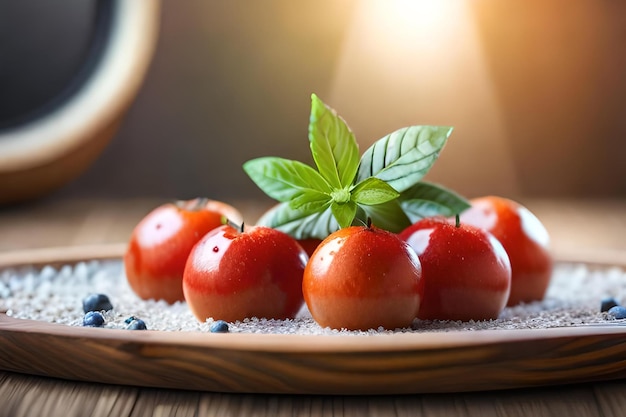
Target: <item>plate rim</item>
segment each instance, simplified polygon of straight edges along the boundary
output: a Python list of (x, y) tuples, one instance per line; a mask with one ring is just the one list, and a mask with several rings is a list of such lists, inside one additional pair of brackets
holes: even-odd
[[(485, 329), (473, 330), (419, 331), (388, 333), (358, 334), (327, 334), (313, 335), (254, 333), (212, 333), (204, 331), (176, 331), (150, 330), (139, 332), (122, 329), (81, 327), (35, 320), (16, 318), (0, 311), (0, 333), (5, 332), (36, 334), (82, 339), (88, 338), (95, 340), (143, 344), (151, 343), (172, 346), (189, 346), (204, 348), (234, 349), (251, 352), (260, 351), (282, 353), (290, 352), (299, 353), (333, 352), (350, 353), (375, 351), (381, 353), (386, 352), (417, 351), (499, 344), (574, 337), (626, 335), (626, 323), (608, 322), (604, 324), (595, 324), (535, 329)], [(325, 344), (316, 343), (321, 341)]]
[[(626, 321), (537, 329), (494, 329), (396, 332), (392, 333), (300, 335), (296, 334), (214, 333), (203, 331), (174, 331), (152, 330), (136, 332), (120, 329), (97, 329), (12, 317), (0, 310), (0, 346), (7, 350), (8, 358), (0, 359), (0, 369), (29, 374), (100, 383), (220, 392), (251, 393), (366, 395), (377, 394), (411, 394), (431, 392), (463, 392), (546, 386), (555, 384), (626, 378), (626, 362), (622, 360), (626, 351)], [(59, 265), (97, 260), (120, 259), (126, 245), (115, 244), (64, 248), (48, 248), (0, 256), (0, 269), (47, 265), (52, 259)], [(58, 352), (80, 345), (99, 349), (113, 357), (112, 367), (124, 370), (128, 360), (135, 360), (142, 368), (166, 365), (171, 367), (162, 370), (163, 379), (145, 377), (130, 370), (128, 375), (112, 375), (102, 364), (90, 364), (87, 354), (78, 352), (75, 358), (66, 358)], [(32, 343), (48, 347), (48, 354), (58, 362), (81, 363), (86, 373), (25, 360), (33, 355), (32, 346), (27, 347), (28, 353), (22, 353), (21, 347)], [(211, 370), (208, 380), (202, 378), (208, 367), (215, 366), (216, 357), (224, 359), (223, 375)], [(624, 267), (619, 261), (608, 263), (596, 258), (590, 262), (576, 261), (581, 264)], [(424, 362), (421, 356), (443, 361), (440, 370)], [(499, 371), (487, 358), (495, 360), (498, 366), (522, 366), (514, 371)], [(348, 371), (376, 378), (369, 382), (352, 376)], [(250, 371), (241, 368), (239, 361), (252, 368), (251, 381), (243, 377)], [(190, 372), (190, 380), (186, 381), (180, 372)], [(459, 379), (449, 382), (447, 377), (456, 373)], [(554, 349), (561, 352), (563, 357), (552, 357)], [(270, 372), (286, 370), (286, 376)], [(181, 351), (190, 358), (177, 358)], [(556, 262), (572, 262), (559, 257)], [(571, 368), (562, 363), (572, 361)], [(261, 363), (256, 365), (255, 358), (261, 358)], [(554, 359), (561, 365), (551, 364)], [(538, 356), (532, 357), (535, 348)]]

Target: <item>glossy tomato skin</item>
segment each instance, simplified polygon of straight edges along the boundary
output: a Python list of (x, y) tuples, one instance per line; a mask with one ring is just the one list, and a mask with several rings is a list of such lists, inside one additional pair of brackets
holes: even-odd
[(241, 221), (241, 215), (237, 209), (225, 203), (214, 200), (197, 199), (162, 205), (156, 208), (143, 218), (133, 230), (124, 258), (125, 271), (129, 285), (140, 298), (162, 300), (171, 303), (184, 300), (182, 284), (183, 273), (187, 258), (192, 248), (206, 233), (223, 224), (223, 215), (234, 221)]
[(549, 285), (553, 269), (553, 261), (549, 247), (549, 235), (545, 227), (535, 215), (522, 205), (512, 200), (495, 196), (487, 196), (470, 200), (472, 207), (461, 214), (461, 221), (470, 224), (483, 228), (493, 234), (502, 244), (507, 252), (510, 259), (512, 270), (512, 284), (510, 296), (507, 305), (512, 306), (524, 302), (538, 301), (543, 299)]
[(453, 226), (446, 218), (431, 218), (418, 221), (401, 232), (400, 236), (415, 250), (422, 264), (425, 293), (417, 317), (426, 320), (459, 320), (464, 321), (475, 320), (496, 319), (504, 308), (508, 299), (511, 282), (511, 269), (509, 259), (502, 245), (490, 234), (484, 230), (468, 225)]
[(303, 291), (306, 303), (312, 316), (319, 325), (336, 329), (365, 330), (383, 327), (389, 329), (408, 327), (412, 324), (422, 299), (424, 289), (421, 274), (420, 262), (413, 250), (395, 234), (370, 226), (352, 226), (335, 232), (322, 241), (311, 257), (305, 269)]
[(252, 317), (281, 319), (294, 318), (303, 305), (302, 284), (304, 269), (308, 259), (305, 251), (292, 237), (275, 229), (254, 225), (243, 232), (227, 224), (210, 232), (201, 239), (193, 249), (187, 261), (183, 278), (183, 289), (186, 300), (195, 317), (202, 323), (208, 318), (230, 322)]

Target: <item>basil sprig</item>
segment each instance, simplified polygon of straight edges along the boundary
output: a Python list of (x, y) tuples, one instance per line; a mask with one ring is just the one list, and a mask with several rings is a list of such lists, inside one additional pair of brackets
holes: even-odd
[(397, 233), (419, 218), (435, 215), (450, 216), (461, 212), (470, 206), (467, 200), (452, 191), (438, 185), (421, 181), (438, 157), (452, 131), (451, 127), (425, 126), (412, 126), (400, 129), (378, 140), (359, 159), (359, 148), (353, 133), (342, 118), (313, 93), (308, 133), (310, 148), (317, 169), (303, 163), (278, 157), (263, 157), (244, 162), (243, 169), (262, 191), (280, 203), (265, 214), (257, 223), (282, 230), (298, 239), (314, 237), (322, 239), (338, 229), (357, 223), (366, 223), (368, 216), (375, 225)]

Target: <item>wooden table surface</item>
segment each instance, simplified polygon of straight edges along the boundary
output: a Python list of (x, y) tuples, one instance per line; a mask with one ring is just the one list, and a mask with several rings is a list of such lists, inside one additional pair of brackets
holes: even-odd
[[(229, 416), (442, 416), (457, 415), (480, 416), (620, 416), (626, 413), (626, 380), (567, 385), (536, 389), (524, 389), (488, 392), (388, 396), (336, 396), (227, 394), (171, 390), (77, 382), (0, 371), (0, 416), (142, 416), (147, 415), (170, 416), (197, 416), (206, 415)], [(52, 247), (80, 247), (113, 243), (124, 244), (135, 224), (151, 209), (163, 201), (145, 199), (127, 200), (58, 200), (51, 199), (34, 204), (0, 209), (0, 259), (19, 256)], [(553, 250), (557, 256), (573, 257), (591, 255), (596, 258), (606, 256), (609, 260), (626, 252), (626, 201), (572, 201), (530, 200), (523, 202), (541, 218), (551, 234)], [(241, 208), (245, 218), (254, 221), (272, 202), (230, 202)]]

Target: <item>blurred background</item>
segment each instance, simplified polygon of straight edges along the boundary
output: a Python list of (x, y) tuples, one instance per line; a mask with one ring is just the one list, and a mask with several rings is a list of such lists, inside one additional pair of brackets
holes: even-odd
[[(261, 197), (260, 193), (241, 169), (242, 162), (257, 156), (274, 155), (310, 162), (307, 135), (310, 95), (314, 92), (343, 116), (357, 136), (362, 152), (375, 140), (405, 125), (438, 124), (454, 126), (454, 133), (428, 178), (446, 185), (466, 195), (497, 194), (520, 196), (606, 197), (626, 195), (626, 3), (613, 1), (428, 1), (422, 0), (293, 2), (288, 0), (246, 1), (162, 1), (157, 45), (145, 80), (117, 133), (90, 168), (56, 192), (56, 196), (147, 197), (188, 198), (202, 195), (224, 199)], [(47, 20), (61, 27), (76, 28), (74, 36), (66, 38), (68, 48), (55, 48), (52, 60), (71, 60), (72, 47), (89, 29), (86, 13), (66, 13), (69, 8), (80, 10), (79, 1), (59, 0), (66, 7), (31, 6), (31, 16), (38, 7)], [(40, 83), (22, 83), (20, 91), (5, 75), (0, 100), (5, 109), (15, 109), (16, 98), (47, 94), (45, 66), (20, 72), (21, 80), (32, 79)], [(46, 41), (36, 33), (46, 27), (10, 22), (25, 44)], [(29, 66), (22, 53), (22, 66)]]
[[(541, 199), (618, 200), (626, 197), (626, 2), (606, 0), (573, 2), (565, 0), (488, 0), (464, 1), (392, 0), (388, 1), (320, 0), (314, 2), (264, 1), (163, 0), (158, 10), (156, 44), (138, 88), (110, 140), (83, 170), (41, 198), (50, 201), (153, 199), (157, 201), (205, 196), (230, 202), (242, 199), (269, 202), (240, 168), (250, 158), (273, 155), (311, 163), (307, 135), (311, 92), (340, 113), (355, 133), (361, 151), (386, 134), (404, 126), (426, 124), (454, 126), (454, 132), (427, 179), (445, 185), (469, 197), (495, 193), (527, 202), (541, 212)], [(87, 62), (97, 66), (89, 56), (98, 8), (108, 0), (55, 0), (54, 5), (35, 0), (0, 3), (0, 134), (9, 135), (75, 92)]]
[[(221, 199), (263, 197), (241, 169), (243, 161), (268, 154), (310, 162), (307, 135), (310, 94), (314, 92), (346, 119), (363, 151), (375, 140), (405, 125), (440, 124), (456, 128), (428, 179), (440, 182), (466, 195), (499, 194), (515, 197), (603, 197), (626, 196), (626, 3), (613, 1), (571, 2), (564, 0), (534, 1), (428, 1), (424, 0), (292, 2), (288, 0), (246, 1), (162, 1), (158, 38), (153, 58), (139, 92), (110, 143), (90, 167), (55, 193), (55, 197), (145, 197), (188, 198), (201, 195)], [(29, 99), (38, 106), (56, 92), (46, 86), (63, 83), (61, 66), (79, 58), (81, 33), (89, 31), (90, 18), (85, 0), (58, 0), (53, 7), (37, 2), (15, 2), (12, 18), (20, 12), (24, 22), (5, 19), (3, 31), (19, 35), (21, 46), (54, 41), (41, 35), (47, 29), (59, 37), (44, 66), (41, 58), (16, 48), (0, 62), (0, 129), (15, 112), (27, 112)], [(46, 25), (27, 24), (26, 20), (36, 21), (35, 14), (45, 17)], [(51, 30), (52, 24), (72, 30)]]

